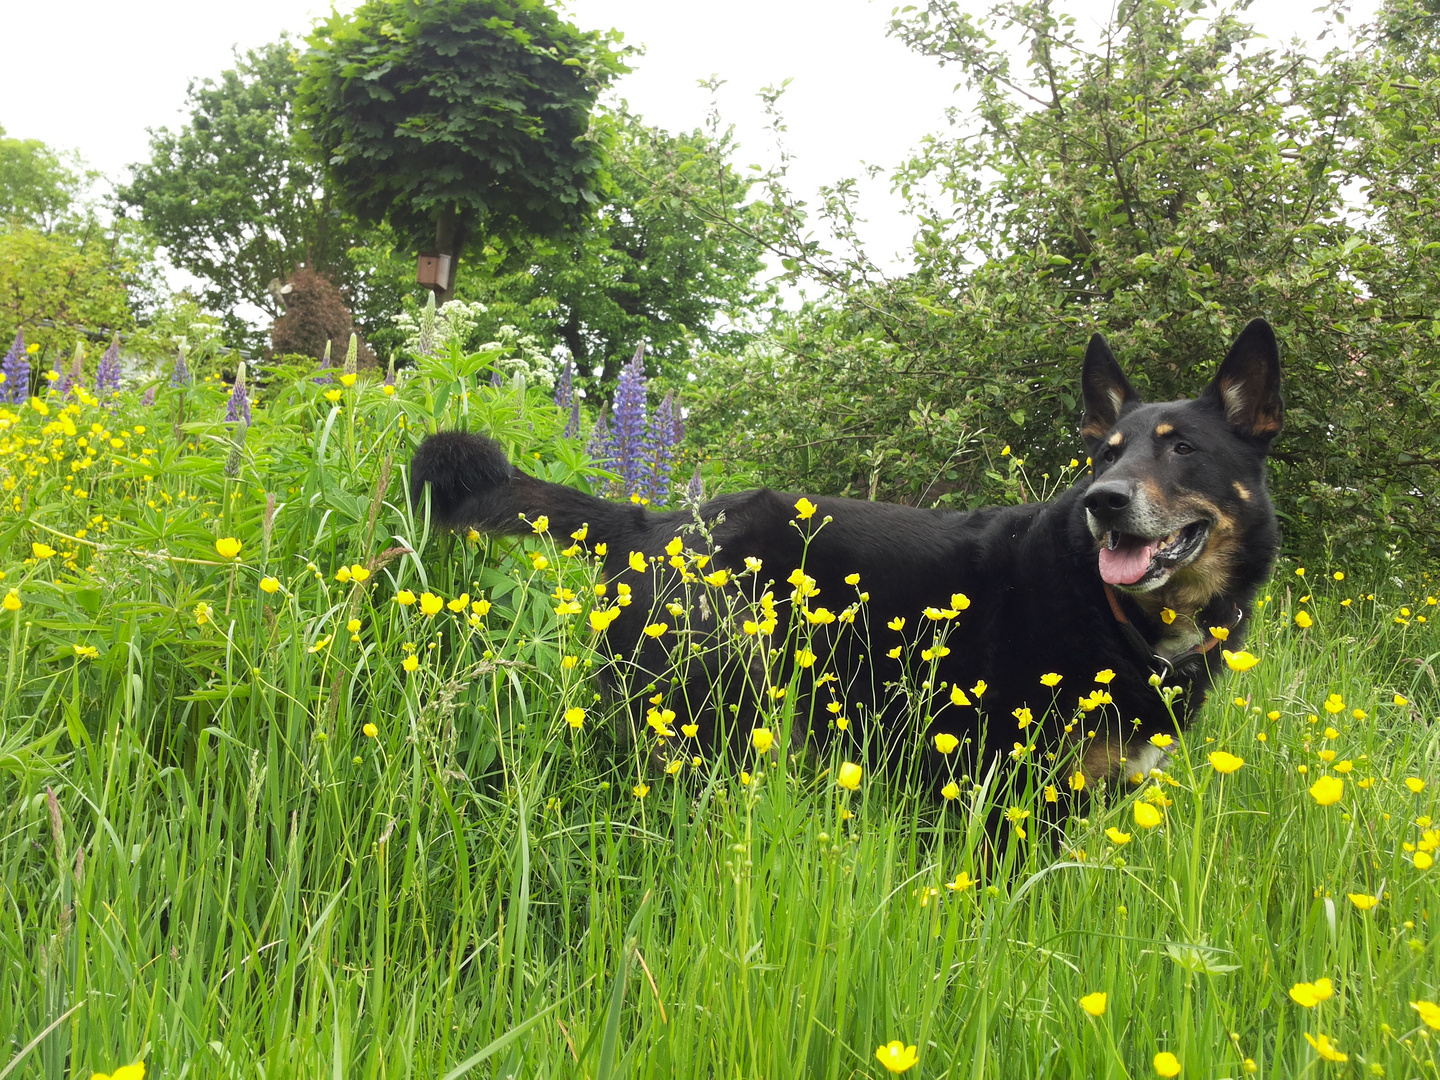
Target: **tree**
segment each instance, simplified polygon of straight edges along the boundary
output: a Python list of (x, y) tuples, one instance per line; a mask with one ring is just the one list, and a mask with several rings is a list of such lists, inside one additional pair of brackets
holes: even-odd
[[(1440, 103), (1440, 80), (1399, 78), (1375, 34), (1357, 54), (1314, 58), (1260, 46), (1248, 26), (1223, 10), (1202, 17), (1166, 0), (1126, 0), (1098, 43), (1086, 43), (1050, 3), (1003, 3), (975, 18), (951, 0), (933, 1), (899, 13), (892, 29), (916, 49), (958, 69), (979, 100), (957, 132), (937, 134), (894, 177), (918, 221), (915, 272), (887, 281), (863, 260), (831, 260), (820, 268), (837, 290), (826, 302), (801, 311), (763, 348), (710, 370), (690, 429), (765, 461), (771, 482), (965, 505), (995, 498), (999, 446), (1009, 443), (1054, 477), (1080, 449), (1075, 433), (1078, 358), (1091, 331), (1105, 331), (1145, 396), (1161, 400), (1193, 392), (1245, 320), (1264, 313), (1275, 325), (1284, 349), (1287, 426), (1271, 460), (1288, 543), (1299, 552), (1383, 553), (1397, 542), (1416, 553), (1439, 542), (1440, 486), (1419, 480), (1439, 467), (1440, 387), (1432, 298), (1435, 167), (1434, 140), (1414, 138)], [(1372, 194), (1368, 212), (1351, 213), (1346, 193), (1357, 179)], [(791, 242), (790, 266), (819, 265), (823, 251)]]
[(293, 110), (296, 76), (290, 42), (284, 39), (237, 57), (236, 68), (223, 72), (218, 82), (207, 79), (189, 84), (190, 121), (176, 132), (165, 128), (151, 132), (151, 161), (133, 166), (133, 180), (116, 193), (121, 204), (134, 207), (175, 264), (205, 281), (204, 301), (224, 315), (232, 344), (257, 344), (258, 334), (233, 313), (238, 304), (251, 304), (276, 317), (284, 313), (268, 287), (273, 280), (284, 281), (302, 263), (320, 271), (344, 288), (348, 283), (347, 249), (358, 241), (358, 229), (338, 212), (324, 187), (320, 169), (295, 148)]
[(652, 372), (679, 375), (678, 365), (695, 351), (740, 349), (751, 335), (745, 316), (762, 307), (770, 293), (755, 282), (764, 265), (759, 243), (698, 216), (685, 201), (654, 197), (656, 174), (681, 172), (735, 219), (746, 220), (764, 209), (747, 203), (749, 185), (730, 165), (731, 139), (729, 132), (699, 131), (674, 135), (648, 126), (624, 110), (603, 117), (612, 163), (608, 196), (584, 225), (556, 236), (496, 238), (482, 252), (483, 260), (461, 289), (461, 295), (484, 302), (494, 323), (510, 323), (568, 351), (581, 374), (609, 387), (623, 364), (643, 341)]
[(87, 171), (75, 156), (58, 153), (39, 140), (22, 140), (6, 137), (4, 129), (0, 126), (0, 222), (20, 223), (49, 233), (59, 227), (78, 206), (85, 187), (95, 174)]
[(369, 0), (349, 15), (331, 15), (307, 40), (310, 48), (301, 58), (297, 109), (338, 197), (366, 226), (388, 222), (398, 235), (420, 246), (431, 236), (436, 250), (451, 257), (453, 271), (468, 240), (496, 235), (553, 234), (579, 222), (598, 199), (606, 180), (599, 146), (585, 138), (597, 93), (624, 69), (614, 33), (583, 32), (562, 20), (544, 0)]

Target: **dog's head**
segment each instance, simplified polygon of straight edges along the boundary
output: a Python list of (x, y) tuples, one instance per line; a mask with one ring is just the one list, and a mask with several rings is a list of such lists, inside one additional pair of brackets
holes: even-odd
[(1198, 607), (1227, 589), (1242, 547), (1259, 528), (1274, 530), (1273, 510), (1266, 495), (1265, 460), (1271, 440), (1281, 430), (1283, 414), (1277, 342), (1269, 323), (1256, 318), (1242, 332), (1199, 399), (1146, 405), (1129, 383), (1104, 338), (1095, 334), (1089, 345), (1083, 367), (1084, 435), (1092, 461), (1092, 480), (1084, 496), (1086, 523), (1098, 546), (1099, 569), (1104, 582), (1134, 594), (1162, 594), (1172, 606)]

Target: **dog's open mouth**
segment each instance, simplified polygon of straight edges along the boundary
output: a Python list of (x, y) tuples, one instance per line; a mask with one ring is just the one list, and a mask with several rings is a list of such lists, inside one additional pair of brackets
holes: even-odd
[(1099, 555), (1099, 568), (1103, 581), (1112, 585), (1149, 587), (1159, 583), (1196, 558), (1203, 548), (1210, 532), (1209, 522), (1197, 520), (1162, 537), (1148, 538), (1113, 530), (1108, 533)]

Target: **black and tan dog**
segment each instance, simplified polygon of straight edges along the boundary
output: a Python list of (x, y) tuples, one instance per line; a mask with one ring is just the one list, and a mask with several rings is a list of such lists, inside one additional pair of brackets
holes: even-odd
[[(1181, 723), (1194, 714), (1223, 664), (1214, 629), (1238, 650), (1253, 592), (1270, 572), (1278, 543), (1277, 522), (1266, 488), (1267, 449), (1283, 423), (1278, 350), (1271, 327), (1258, 319), (1245, 328), (1198, 399), (1143, 404), (1100, 335), (1091, 339), (1083, 367), (1084, 435), (1093, 463), (1091, 473), (1051, 502), (959, 512), (814, 496), (815, 515), (797, 516), (797, 495), (765, 490), (721, 496), (690, 512), (655, 512), (532, 478), (513, 467), (493, 440), (462, 432), (436, 433), (417, 448), (411, 474), (411, 502), (421, 514), (427, 485), (435, 522), (521, 535), (543, 514), (556, 537), (584, 530), (584, 546), (604, 545), (603, 574), (612, 585), (629, 584), (633, 600), (606, 633), (606, 646), (650, 676), (674, 670), (677, 654), (642, 633), (683, 575), (668, 572), (666, 549), (678, 535), (688, 549), (709, 555), (705, 573), (728, 568), (730, 602), (692, 605), (689, 628), (741, 643), (765, 580), (777, 596), (789, 596), (788, 575), (801, 566), (818, 592), (804, 603), (838, 611), (859, 602), (861, 617), (813, 626), (816, 663), (801, 675), (814, 737), (824, 740), (831, 715), (818, 705), (836, 695), (853, 723), (846, 737), (897, 722), (902, 708), (894, 691), (940, 629), (949, 653), (930, 656), (924, 676), (933, 688), (964, 687), (967, 706), (943, 697), (926, 736), (948, 731), (971, 748), (970, 764), (981, 766), (1021, 744), (1053, 753), (1069, 748), (1090, 780), (1146, 770), (1154, 753), (1149, 736), (1174, 733), (1175, 723), (1153, 680), (1183, 689), (1173, 711)], [(720, 645), (691, 651), (667, 704), (710, 739), (722, 725), (744, 737), (754, 720), (758, 653)], [(1097, 692), (1096, 673), (1110, 669), (1109, 703), (1067, 728), (1077, 698)], [(781, 642), (801, 605), (781, 601), (771, 641)], [(1053, 692), (1040, 676), (1061, 676)], [(635, 552), (651, 560), (637, 573)]]

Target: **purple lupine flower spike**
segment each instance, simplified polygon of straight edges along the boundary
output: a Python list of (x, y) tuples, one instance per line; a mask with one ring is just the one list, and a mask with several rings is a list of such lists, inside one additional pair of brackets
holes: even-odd
[(493, 388), (498, 389), (502, 387), (504, 382), (503, 378), (499, 370), (492, 370), (492, 374), (489, 381), (489, 385)]
[(110, 344), (99, 361), (95, 379), (96, 396), (102, 400), (119, 391), (121, 378), (120, 353), (120, 340), (118, 330), (113, 336)]
[(422, 312), (419, 328), (419, 333), (416, 350), (422, 357), (430, 357), (436, 355), (438, 351), (438, 337), (436, 321), (436, 313), (435, 294), (431, 291), (427, 296), (426, 305)]
[(573, 375), (574, 371), (573, 360), (567, 359), (557, 384), (554, 399), (556, 406), (561, 409), (570, 409), (574, 398)]
[(640, 490), (645, 472), (646, 444), (648, 431), (646, 394), (647, 384), (644, 367), (644, 346), (642, 341), (629, 363), (621, 370), (614, 396), (614, 427), (612, 439), (623, 486), (622, 494), (627, 497)]
[(31, 370), (22, 330), (18, 330), (13, 344), (0, 366), (0, 371), (5, 377), (0, 386), (0, 402), (23, 403), (28, 399)]
[(327, 339), (325, 349), (319, 366), (321, 370), (320, 374), (315, 377), (314, 381), (318, 384), (329, 384), (334, 382), (334, 375), (330, 372), (331, 360), (332, 341)]
[(234, 423), (239, 422), (249, 426), (252, 421), (251, 409), (246, 392), (246, 365), (244, 361), (239, 361), (236, 377), (228, 403), (225, 417), (226, 423)]
[(699, 505), (704, 499), (704, 486), (700, 466), (697, 464), (687, 487), (686, 494), (686, 499), (690, 504)]
[(581, 405), (579, 396), (572, 396), (570, 415), (563, 433), (564, 438), (577, 438), (580, 432), (581, 422)]
[(390, 356), (386, 375), (383, 386), (395, 388), (396, 382), (395, 361), (393, 351)]
[(71, 365), (67, 368), (63, 366), (62, 358), (57, 355), (55, 369), (59, 374), (59, 378), (55, 384), (56, 393), (62, 397), (68, 396), (75, 385), (82, 381), (84, 350), (82, 341), (77, 341)]
[(148, 408), (154, 405), (157, 393), (157, 386), (152, 384), (145, 392), (141, 400), (142, 405)]
[(182, 338), (178, 346), (177, 357), (172, 371), (171, 382), (172, 387), (186, 387), (192, 382), (187, 362), (188, 346), (188, 340)]
[(607, 471), (616, 471), (615, 454), (612, 436), (610, 431), (606, 408), (602, 406), (600, 414), (592, 430), (590, 439), (587, 445), (587, 453)]
[(672, 392), (667, 394), (655, 411), (648, 429), (646, 443), (647, 468), (642, 493), (657, 505), (663, 505), (669, 498), (670, 477), (673, 461), (673, 442), (676, 410), (674, 396)]

